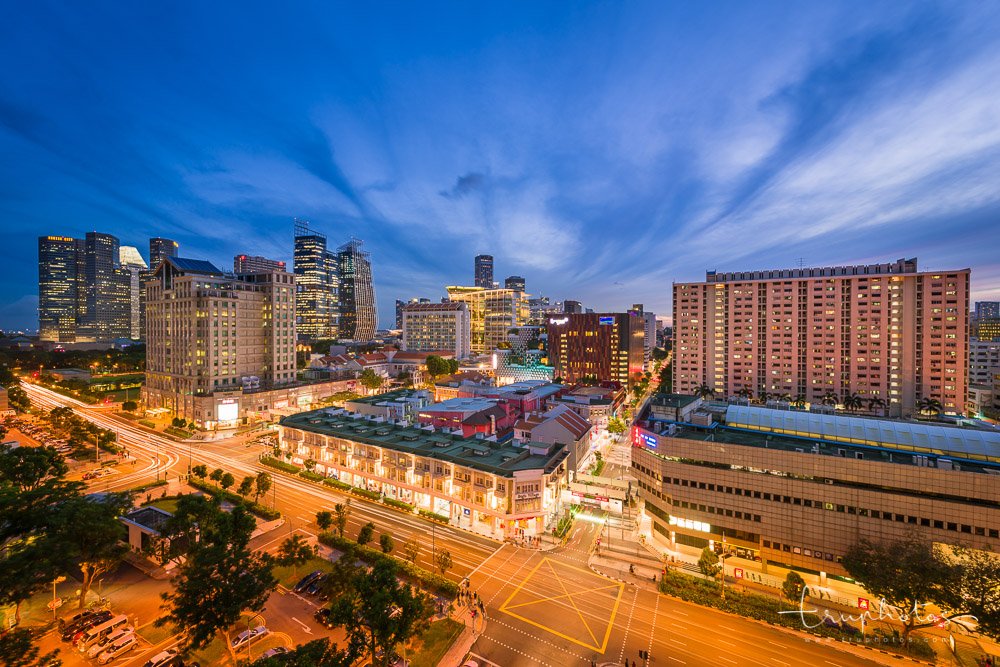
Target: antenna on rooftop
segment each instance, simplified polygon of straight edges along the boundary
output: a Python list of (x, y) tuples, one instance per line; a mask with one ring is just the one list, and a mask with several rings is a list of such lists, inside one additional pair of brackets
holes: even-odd
[(800, 257), (798, 263), (800, 269), (804, 268), (804, 258)]

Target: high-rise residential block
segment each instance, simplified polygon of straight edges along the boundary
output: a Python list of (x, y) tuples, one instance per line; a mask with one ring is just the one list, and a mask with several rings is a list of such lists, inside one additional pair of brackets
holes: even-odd
[(991, 386), (995, 374), (1000, 373), (1000, 340), (982, 340), (972, 337), (969, 344), (969, 385)]
[(946, 412), (962, 412), (968, 381), (968, 308), (970, 270), (918, 272), (916, 258), (887, 264), (724, 273), (708, 272), (704, 282), (673, 284), (673, 389), (680, 394), (693, 394), (704, 384), (719, 396), (760, 395), (818, 403), (829, 397), (855, 396), (880, 414), (886, 408), (891, 416), (913, 414), (920, 398), (939, 400)]
[(512, 289), (524, 293), (525, 291), (526, 283), (524, 278), (520, 276), (510, 276), (505, 279), (504, 287), (507, 289)]
[(284, 272), (286, 269), (286, 263), (282, 261), (270, 259), (262, 256), (257, 256), (242, 254), (234, 256), (233, 269), (234, 273), (269, 273), (275, 271)]
[(370, 258), (370, 254), (362, 249), (362, 240), (353, 239), (338, 248), (337, 263), (339, 286), (338, 308), (339, 320), (339, 337), (356, 341), (368, 342), (374, 338), (377, 325), (377, 312)]
[(451, 351), (456, 359), (467, 358), (471, 353), (471, 323), (468, 305), (461, 301), (444, 303), (413, 303), (404, 305), (401, 310), (402, 338), (401, 348), (405, 351), (420, 352)]
[(295, 304), (297, 326), (299, 335), (311, 338), (335, 338), (337, 334), (337, 275), (336, 256), (328, 250), (326, 236), (311, 229), (307, 221), (295, 220), (294, 269), (297, 293)]
[(599, 381), (613, 381), (630, 386), (643, 371), (644, 320), (632, 313), (595, 313), (590, 314), (567, 314), (549, 317), (547, 322), (549, 365), (554, 368), (554, 375), (567, 383), (573, 383), (585, 378), (595, 378)]
[(450, 302), (465, 302), (469, 310), (471, 333), (471, 350), (473, 354), (488, 354), (505, 342), (508, 329), (524, 324), (527, 315), (527, 305), (522, 293), (515, 290), (505, 289), (488, 289), (477, 286), (449, 286), (446, 288)]
[(148, 408), (167, 408), (174, 414), (209, 428), (232, 426), (257, 409), (253, 394), (293, 383), (296, 378), (295, 280), (293, 275), (286, 272), (226, 274), (207, 261), (168, 257), (156, 269), (151, 280), (146, 283), (147, 305), (147, 361), (145, 395)]
[(421, 297), (421, 298), (414, 297), (407, 301), (397, 299), (395, 302), (395, 329), (402, 329), (403, 323), (402, 314), (403, 316), (403, 309), (406, 305), (413, 304), (427, 304), (432, 303), (430, 299)]
[(129, 278), (129, 337), (136, 341), (144, 338), (145, 316), (145, 292), (143, 286), (143, 282), (147, 276), (148, 268), (138, 249), (132, 246), (119, 246), (119, 262), (122, 269), (128, 272)]
[(479, 255), (475, 257), (474, 282), (475, 286), (487, 289), (493, 289), (494, 258), (490, 255)]
[(567, 314), (580, 314), (584, 313), (584, 309), (581, 302), (574, 300), (565, 300), (563, 306), (563, 312)]
[(150, 269), (154, 270), (161, 261), (168, 257), (177, 257), (179, 245), (176, 241), (166, 238), (156, 237), (149, 240)]

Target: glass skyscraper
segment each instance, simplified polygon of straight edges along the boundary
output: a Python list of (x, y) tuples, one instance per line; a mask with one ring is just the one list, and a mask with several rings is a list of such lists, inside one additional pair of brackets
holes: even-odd
[(294, 271), (296, 283), (296, 303), (295, 310), (298, 334), (310, 338), (333, 338), (337, 336), (337, 260), (335, 255), (327, 250), (327, 241), (325, 235), (310, 229), (308, 221), (295, 220)]
[(359, 341), (369, 341), (374, 338), (377, 322), (376, 306), (369, 253), (362, 250), (362, 240), (353, 239), (338, 248), (337, 259), (339, 274), (339, 337)]

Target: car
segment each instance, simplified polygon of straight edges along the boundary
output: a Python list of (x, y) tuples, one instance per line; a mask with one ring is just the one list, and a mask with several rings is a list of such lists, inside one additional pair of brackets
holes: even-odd
[(264, 652), (261, 656), (261, 658), (268, 658), (286, 654), (290, 653), (290, 649), (282, 646), (278, 646), (268, 650)]
[(240, 633), (232, 642), (232, 648), (236, 649), (245, 645), (268, 634), (270, 632), (265, 626), (261, 625), (249, 630)]
[(469, 660), (464, 663), (463, 663), (462, 667), (479, 667), (479, 663), (475, 661), (471, 660)]
[(83, 632), (97, 624), (105, 622), (112, 617), (112, 613), (107, 610), (103, 610), (94, 613), (66, 626), (62, 634), (62, 641), (74, 642), (78, 639), (78, 635), (82, 636)]
[(91, 659), (97, 658), (110, 644), (120, 639), (129, 634), (134, 634), (134, 628), (130, 624), (109, 634), (95, 643), (87, 649), (87, 657)]
[(323, 626), (332, 629), (333, 625), (329, 617), (331, 610), (329, 607), (323, 607), (316, 611), (314, 615), (314, 619)]
[(302, 591), (315, 581), (315, 579), (322, 575), (322, 571), (314, 571), (302, 578), (293, 588), (293, 592), (300, 592)]
[(305, 590), (305, 594), (314, 595), (318, 593), (322, 587), (328, 576), (327, 574), (322, 574), (314, 580)]
[(173, 665), (178, 663), (173, 660), (179, 659), (178, 651), (175, 649), (170, 649), (161, 652), (155, 655), (142, 666), (145, 667), (164, 667), (167, 665)]
[(122, 637), (109, 645), (106, 650), (99, 655), (98, 660), (98, 664), (106, 664), (120, 656), (134, 649), (138, 643), (134, 633)]
[(66, 617), (60, 618), (58, 622), (59, 629), (62, 631), (66, 630), (70, 625), (82, 621), (98, 612), (91, 610), (83, 610)]

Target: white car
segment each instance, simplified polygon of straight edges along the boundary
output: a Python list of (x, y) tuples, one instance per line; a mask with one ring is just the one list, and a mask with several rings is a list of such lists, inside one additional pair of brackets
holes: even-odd
[(245, 645), (257, 639), (269, 634), (269, 630), (264, 626), (262, 625), (247, 631), (241, 632), (232, 642), (232, 646), (234, 649)]
[(98, 664), (106, 664), (136, 647), (137, 641), (134, 634), (128, 634), (111, 643), (98, 657)]
[(113, 632), (87, 649), (87, 657), (93, 659), (97, 657), (107, 648), (116, 641), (129, 634), (134, 634), (134, 629), (130, 624)]
[(174, 648), (169, 650), (163, 651), (155, 655), (145, 663), (143, 667), (159, 667), (171, 661), (179, 653)]

